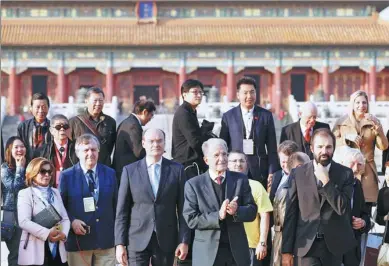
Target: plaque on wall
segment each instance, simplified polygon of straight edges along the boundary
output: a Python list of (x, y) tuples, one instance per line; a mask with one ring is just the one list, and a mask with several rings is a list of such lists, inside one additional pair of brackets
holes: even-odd
[(156, 18), (157, 10), (156, 3), (152, 1), (138, 1), (136, 5), (136, 13), (138, 21), (139, 22), (156, 22)]

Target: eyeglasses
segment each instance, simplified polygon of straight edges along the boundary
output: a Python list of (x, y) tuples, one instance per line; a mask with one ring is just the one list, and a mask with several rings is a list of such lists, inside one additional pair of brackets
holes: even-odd
[(47, 174), (52, 175), (52, 170), (50, 169), (46, 170), (48, 169), (40, 169), (40, 174), (42, 175), (46, 175)]
[(60, 130), (63, 128), (65, 130), (69, 129), (71, 127), (67, 124), (59, 124), (61, 125), (57, 125), (52, 128), (54, 128), (59, 131)]

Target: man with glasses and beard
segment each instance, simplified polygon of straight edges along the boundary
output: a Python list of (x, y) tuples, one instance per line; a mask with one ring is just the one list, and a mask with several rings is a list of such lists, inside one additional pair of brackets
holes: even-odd
[(308, 265), (323, 265), (340, 266), (342, 262), (342, 255), (354, 247), (356, 243), (351, 223), (351, 215), (350, 208), (354, 179), (352, 170), (333, 161), (332, 159), (335, 147), (335, 137), (330, 130), (325, 128), (314, 131), (311, 141), (311, 150), (314, 157), (313, 161), (292, 170), (290, 174), (286, 213), (283, 227), (282, 260), (282, 265)]

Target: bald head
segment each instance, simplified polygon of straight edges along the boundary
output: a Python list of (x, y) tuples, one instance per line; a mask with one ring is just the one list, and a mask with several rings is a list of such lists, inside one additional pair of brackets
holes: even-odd
[(316, 105), (312, 102), (306, 102), (301, 108), (300, 118), (301, 118), (300, 122), (303, 127), (306, 128), (313, 128), (314, 124), (315, 125), (317, 117), (317, 109)]

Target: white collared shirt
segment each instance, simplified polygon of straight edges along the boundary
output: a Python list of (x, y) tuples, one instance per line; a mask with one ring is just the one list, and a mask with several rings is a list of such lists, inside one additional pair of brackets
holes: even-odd
[(66, 143), (62, 146), (57, 143), (55, 139), (54, 142), (58, 151), (60, 151), (60, 148), (63, 147), (64, 147), (65, 151), (68, 144), (68, 140), (66, 140)]
[(149, 179), (155, 180), (154, 173), (154, 165), (157, 164), (159, 165), (159, 176), (161, 176), (161, 171), (162, 155), (160, 159), (157, 163), (156, 161), (156, 163), (152, 162), (151, 161), (147, 156), (146, 159), (146, 164), (149, 177)]
[(242, 116), (246, 131), (246, 139), (249, 139), (251, 132), (252, 128), (253, 116), (254, 107), (253, 107), (249, 110), (243, 108), (241, 104), (240, 106), (242, 114)]
[(134, 113), (132, 113), (136, 118), (138, 121), (140, 125), (141, 127), (142, 125), (142, 124), (138, 116)]
[[(97, 168), (97, 164), (91, 169), (89, 169), (93, 171), (93, 174), (97, 189), (98, 189), (98, 183)], [(81, 163), (80, 165), (82, 170), (87, 183), (89, 186), (89, 180), (87, 176), (87, 173), (88, 169), (86, 169)]]
[(217, 175), (215, 172), (210, 169), (209, 170), (209, 175), (212, 181), (216, 183), (217, 183), (217, 180), (216, 180), (218, 176), (222, 176), (221, 183), (223, 183), (225, 179), (226, 175), (226, 174), (225, 170), (221, 175)]
[(277, 192), (283, 185), (284, 184), (288, 181), (289, 174), (286, 174), (283, 170), (282, 173), (282, 178), (277, 189)]
[[(305, 126), (300, 123), (301, 131), (303, 136), (305, 136), (306, 128), (307, 130), (306, 126)], [(313, 132), (313, 126), (310, 130), (310, 136), (312, 136)]]

